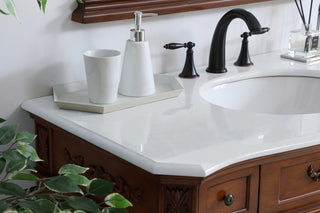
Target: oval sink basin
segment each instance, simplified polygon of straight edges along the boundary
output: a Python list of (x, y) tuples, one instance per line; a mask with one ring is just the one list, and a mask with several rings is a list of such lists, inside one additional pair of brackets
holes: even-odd
[(243, 78), (245, 79), (235, 78), (227, 80), (214, 80), (207, 83), (201, 88), (200, 93), (205, 100), (215, 105), (235, 110), (240, 110), (252, 112), (271, 114), (299, 114), (320, 113), (320, 78), (312, 76), (257, 76), (259, 77)]

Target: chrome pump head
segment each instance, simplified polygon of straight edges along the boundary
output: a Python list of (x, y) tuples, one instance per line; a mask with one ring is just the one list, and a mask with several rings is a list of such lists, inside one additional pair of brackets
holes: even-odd
[(153, 13), (143, 13), (140, 11), (136, 11), (134, 12), (135, 18), (135, 28), (130, 30), (131, 34), (131, 40), (137, 42), (145, 41), (145, 30), (143, 29), (141, 29), (142, 19), (142, 17), (149, 17), (156, 16), (159, 14)]

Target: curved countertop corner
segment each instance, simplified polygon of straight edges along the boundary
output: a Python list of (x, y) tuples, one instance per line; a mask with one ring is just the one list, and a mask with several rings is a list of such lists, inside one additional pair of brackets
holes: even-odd
[(59, 109), (54, 102), (52, 96), (44, 97), (25, 101), (22, 105), (23, 109), (44, 119), (88, 141), (93, 144), (118, 156), (153, 174), (205, 177), (229, 165), (254, 158), (320, 144), (320, 114), (280, 115), (263, 114), (232, 110), (213, 105), (201, 98), (199, 91), (202, 85), (211, 80), (221, 80), (238, 74), (250, 76), (254, 73), (278, 73), (282, 71), (296, 73), (310, 73), (314, 76), (320, 77), (320, 63), (309, 65), (280, 58), (280, 53), (269, 53), (252, 57), (256, 65), (248, 68), (234, 67), (231, 62), (227, 64), (228, 72), (224, 74), (210, 74), (200, 70), (200, 79), (178, 79), (185, 89), (179, 97), (105, 114), (101, 114)]

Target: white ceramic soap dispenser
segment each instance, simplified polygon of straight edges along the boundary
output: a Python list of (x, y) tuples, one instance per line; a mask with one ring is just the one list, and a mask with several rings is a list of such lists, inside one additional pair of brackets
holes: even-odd
[(135, 16), (135, 29), (131, 29), (131, 38), (127, 41), (125, 51), (122, 71), (120, 83), (119, 88), (119, 93), (123, 95), (130, 96), (145, 96), (152, 95), (155, 91), (155, 86), (150, 52), (149, 45), (148, 41), (145, 41), (145, 31), (141, 27), (142, 17), (147, 16), (154, 16), (158, 14), (146, 13), (144, 14), (139, 11), (134, 12)]

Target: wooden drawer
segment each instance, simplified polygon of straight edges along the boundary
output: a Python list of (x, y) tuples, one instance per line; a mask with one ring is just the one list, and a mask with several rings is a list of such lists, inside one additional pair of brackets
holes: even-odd
[[(229, 174), (219, 178), (215, 178), (203, 183), (200, 189), (199, 210), (200, 213), (229, 213), (234, 212), (241, 213), (248, 212), (257, 213), (258, 196), (259, 176), (259, 166), (247, 169), (245, 169)], [(227, 206), (224, 201), (224, 197), (227, 195), (233, 195), (234, 201), (231, 205)]]
[(286, 211), (290, 212), (301, 212), (306, 205), (317, 207), (320, 203), (320, 182), (312, 179), (308, 173), (308, 168), (312, 165), (316, 173), (320, 168), (320, 152), (311, 154), (267, 164), (261, 166), (260, 200), (260, 212), (263, 213), (282, 212)]

